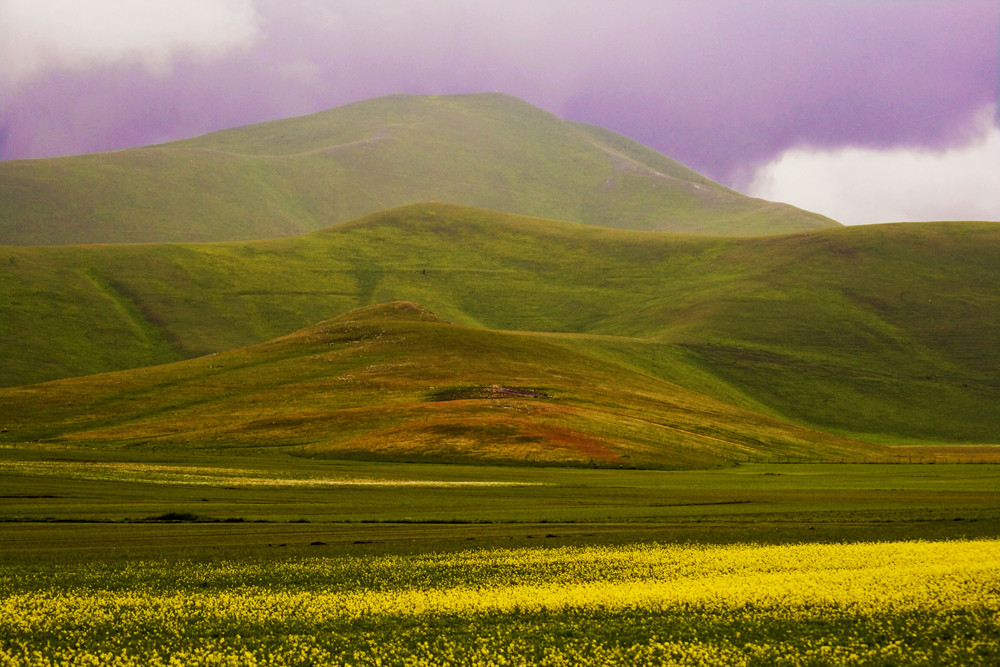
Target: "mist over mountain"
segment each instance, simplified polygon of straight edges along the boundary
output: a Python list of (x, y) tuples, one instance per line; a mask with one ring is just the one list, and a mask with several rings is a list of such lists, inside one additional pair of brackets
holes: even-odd
[(108, 243), (230, 241), (296, 235), (397, 206), (423, 201), (441, 201), (607, 227), (687, 233), (744, 236), (782, 233), (835, 226), (833, 220), (786, 205), (750, 198), (717, 184), (650, 148), (603, 128), (569, 122), (505, 94), (479, 94), (456, 96), (388, 96), (316, 114), (219, 132), (183, 141), (142, 148), (71, 157), (0, 162), (0, 244), (33, 245)]

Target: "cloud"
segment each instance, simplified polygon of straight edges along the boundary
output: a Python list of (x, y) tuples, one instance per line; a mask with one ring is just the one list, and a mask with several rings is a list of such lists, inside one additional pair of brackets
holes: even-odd
[(630, 54), (643, 45), (642, 37), (654, 36), (645, 58), (625, 59), (607, 49), (594, 49), (594, 53), (613, 53), (614, 78), (601, 71), (585, 80), (563, 115), (616, 129), (654, 147), (715, 179), (730, 183), (740, 180), (742, 170), (772, 159), (788, 148), (806, 143), (829, 148), (850, 145), (888, 147), (908, 143), (942, 147), (955, 142), (955, 130), (974, 110), (997, 99), (997, 56), (1000, 3), (948, 1), (938, 2), (760, 2), (730, 1), (641, 3), (647, 13), (633, 12), (634, 23), (617, 32), (628, 37)]
[(212, 58), (252, 43), (257, 36), (258, 20), (253, 4), (242, 0), (29, 0), (0, 0), (0, 81), (16, 85), (52, 69), (84, 70), (96, 66), (139, 63), (155, 75), (168, 73), (173, 59), (181, 54)]
[(886, 149), (906, 144), (937, 150), (963, 141), (962, 131), (976, 110), (997, 100), (1000, 3), (977, 0), (928, 0), (920, 2), (814, 2), (806, 0), (419, 0), (0, 0), (0, 160), (115, 149), (178, 138), (248, 123), (302, 114), (390, 93), (436, 94), (502, 90), (568, 119), (608, 127), (648, 145), (727, 185), (739, 187), (752, 170), (795, 146), (831, 149), (854, 146)]
[(876, 149), (851, 147), (829, 150), (817, 150), (805, 147), (792, 148), (758, 170), (746, 192), (754, 196), (784, 202), (824, 214), (846, 224), (910, 221), (958, 220), (1000, 220), (1000, 127), (994, 124), (995, 108), (988, 108), (977, 117), (973, 139), (945, 149), (932, 150), (917, 148)]

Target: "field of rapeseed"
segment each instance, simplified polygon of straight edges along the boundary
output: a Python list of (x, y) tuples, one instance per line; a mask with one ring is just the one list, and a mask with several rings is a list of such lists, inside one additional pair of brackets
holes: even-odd
[(969, 541), (842, 544), (700, 546), (670, 545), (469, 551), (444, 555), (314, 558), (265, 563), (176, 563), (140, 561), (121, 565), (9, 566), (0, 570), (0, 665), (299, 665), (322, 664), (372, 665), (789, 664), (1000, 664), (1000, 540)]

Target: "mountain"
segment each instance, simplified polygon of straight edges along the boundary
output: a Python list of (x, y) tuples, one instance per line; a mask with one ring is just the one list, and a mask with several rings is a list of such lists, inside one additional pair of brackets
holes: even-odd
[(861, 458), (879, 449), (799, 427), (714, 400), (592, 354), (580, 353), (558, 336), (492, 331), (447, 323), (414, 303), (398, 302), (362, 308), (264, 344), (163, 366), (66, 380), (0, 392), (0, 403), (9, 417), (3, 439), (105, 447), (286, 450), (305, 455), (424, 461), (555, 464), (671, 468), (706, 467), (749, 457)]
[[(455, 324), (474, 329), (532, 332), (571, 350), (740, 408), (847, 436), (882, 443), (1000, 443), (1000, 225), (993, 223), (923, 223), (837, 228), (758, 238), (690, 236), (608, 229), (443, 204), (419, 204), (379, 213), (300, 237), (240, 243), (24, 247), (0, 247), (0, 349), (0, 378), (9, 386), (177, 361), (258, 344), (362, 306), (399, 301), (415, 302)], [(0, 427), (23, 408), (0, 401)], [(526, 384), (548, 385), (538, 376)]]
[(749, 198), (709, 180), (649, 148), (607, 130), (565, 121), (515, 98), (499, 94), (436, 97), (392, 96), (371, 100), (312, 115), (250, 126), (157, 146), (73, 157), (0, 162), (0, 245), (229, 241), (297, 235), (400, 205), (424, 201), (444, 201), (523, 214), (618, 228), (729, 235), (762, 235), (836, 226), (835, 221), (785, 205)]

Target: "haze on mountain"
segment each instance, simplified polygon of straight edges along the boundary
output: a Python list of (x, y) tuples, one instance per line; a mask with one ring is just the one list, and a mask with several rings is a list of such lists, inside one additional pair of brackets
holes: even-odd
[(453, 96), (387, 96), (311, 115), (249, 126), (167, 144), (82, 156), (0, 162), (0, 245), (231, 241), (297, 235), (400, 205), (424, 201), (443, 201), (534, 216), (619, 228), (685, 233), (743, 236), (783, 233), (837, 226), (831, 219), (790, 206), (747, 197), (715, 183), (665, 156), (623, 136), (598, 127), (563, 120), (511, 96), (491, 93)]

